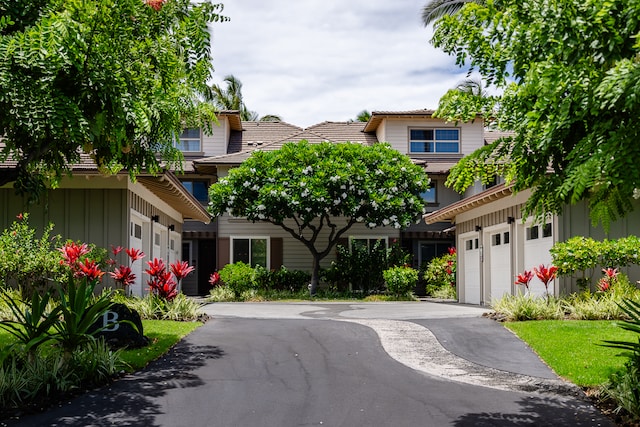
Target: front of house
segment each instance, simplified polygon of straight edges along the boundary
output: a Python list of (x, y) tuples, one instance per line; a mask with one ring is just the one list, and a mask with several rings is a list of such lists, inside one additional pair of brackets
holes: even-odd
[[(304, 129), (284, 122), (242, 122), (238, 111), (225, 111), (218, 114), (219, 125), (211, 136), (205, 136), (197, 129), (186, 130), (182, 135), (180, 145), (187, 161), (182, 181), (202, 202), (206, 204), (206, 189), (249, 157), (254, 150), (276, 150), (286, 143), (306, 140), (312, 143), (327, 141), (338, 143), (347, 141), (369, 145), (387, 141), (395, 149), (411, 158), (415, 163), (423, 165), (431, 180), (431, 189), (423, 194), (430, 212), (460, 200), (461, 196), (443, 185), (449, 169), (463, 157), (484, 145), (483, 121), (480, 117), (472, 123), (454, 124), (432, 117), (433, 110), (417, 110), (397, 112), (373, 112), (368, 122), (323, 122)], [(196, 266), (196, 272), (182, 283), (187, 294), (202, 294), (209, 291), (208, 275), (230, 263), (241, 261), (276, 269), (283, 265), (290, 269), (310, 271), (312, 264), (311, 255), (303, 244), (292, 238), (281, 228), (268, 223), (250, 222), (245, 219), (224, 215), (217, 218), (209, 225), (187, 220), (183, 233), (182, 258)], [(395, 241), (412, 254), (414, 267), (418, 267), (455, 244), (453, 231), (444, 223), (429, 225), (421, 222), (403, 230), (387, 227), (367, 228), (363, 223), (353, 226), (341, 243), (357, 240), (371, 244), (381, 239), (388, 245)], [(322, 261), (321, 267), (328, 267), (335, 258), (335, 251)]]

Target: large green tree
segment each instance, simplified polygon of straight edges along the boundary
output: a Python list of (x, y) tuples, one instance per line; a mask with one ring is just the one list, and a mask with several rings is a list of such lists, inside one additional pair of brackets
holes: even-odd
[(219, 15), (223, 6), (204, 1), (195, 3), (188, 0), (1, 0), (0, 5), (0, 132), (2, 136), (0, 159), (16, 166), (11, 169), (4, 168), (0, 173), (0, 185), (12, 182), (18, 192), (34, 196), (48, 185), (53, 185), (83, 153), (90, 155), (101, 170), (112, 173), (124, 169), (134, 176), (142, 170), (159, 171), (162, 159), (174, 162), (180, 159), (180, 152), (173, 147), (173, 138), (186, 125), (208, 126), (214, 118), (214, 107), (201, 101), (210, 90), (207, 84), (212, 72), (209, 23), (227, 19)]
[[(498, 128), (515, 131), (515, 135), (483, 148), (462, 161), (451, 173), (448, 183), (461, 192), (477, 179), (488, 179), (495, 174), (503, 175), (513, 182), (516, 190), (534, 189), (527, 206), (530, 213), (561, 212), (566, 204), (588, 199), (592, 219), (605, 225), (632, 210), (631, 200), (640, 193), (640, 127), (637, 120), (640, 115), (640, 42), (640, 0), (565, 0), (561, 1), (523, 0), (467, 2), (453, 15), (444, 15), (437, 20), (432, 44), (455, 56), (458, 64), (479, 71), (489, 83), (501, 87), (505, 92), (494, 100), (493, 110)], [(464, 97), (458, 102), (449, 102), (436, 113), (451, 120), (468, 120), (478, 112), (464, 106)]]
[(307, 247), (313, 257), (311, 293), (315, 293), (318, 283), (320, 261), (328, 255), (342, 236), (356, 223), (362, 223), (371, 228), (382, 226), (404, 228), (418, 220), (424, 212), (424, 201), (419, 195), (428, 188), (429, 179), (423, 169), (385, 143), (368, 146), (355, 143), (330, 143), (310, 144), (306, 141), (286, 144), (278, 151), (255, 151), (252, 156), (211, 187), (209, 212), (216, 217), (225, 213), (252, 221), (265, 221), (281, 227)]

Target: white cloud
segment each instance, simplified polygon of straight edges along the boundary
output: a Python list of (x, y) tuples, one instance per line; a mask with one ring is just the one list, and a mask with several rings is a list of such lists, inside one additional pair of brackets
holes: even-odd
[(436, 107), (440, 97), (466, 76), (465, 71), (455, 67), (453, 59), (430, 45), (431, 30), (421, 24), (421, 10), (427, 0), (297, 0), (229, 0), (224, 3), (224, 15), (230, 17), (230, 22), (214, 24), (213, 39), (214, 82), (219, 84), (226, 75), (232, 74), (243, 83), (243, 94), (247, 106), (261, 115), (277, 114), (290, 123), (305, 127), (324, 121), (343, 121), (354, 118), (361, 110), (403, 110)]

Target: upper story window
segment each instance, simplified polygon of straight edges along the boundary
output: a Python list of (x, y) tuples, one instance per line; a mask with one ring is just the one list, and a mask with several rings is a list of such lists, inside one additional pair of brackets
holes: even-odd
[(460, 153), (460, 134), (459, 129), (445, 128), (447, 129), (410, 129), (410, 153)]
[(430, 184), (430, 188), (426, 191), (419, 194), (426, 203), (433, 204), (437, 203), (437, 192), (436, 190), (437, 186), (437, 182), (432, 180)]
[(179, 139), (176, 143), (176, 148), (184, 152), (202, 152), (201, 137), (201, 132), (200, 128), (187, 128), (180, 134)]
[(203, 203), (208, 203), (208, 191), (209, 185), (208, 181), (202, 180), (183, 180), (182, 183), (185, 188), (199, 201)]

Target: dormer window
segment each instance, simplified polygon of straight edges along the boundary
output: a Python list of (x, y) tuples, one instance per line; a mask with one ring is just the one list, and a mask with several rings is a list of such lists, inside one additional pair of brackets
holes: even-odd
[(179, 137), (179, 139), (176, 143), (176, 148), (184, 152), (202, 152), (201, 137), (201, 132), (200, 128), (186, 128)]
[(432, 128), (428, 129), (410, 129), (410, 153), (443, 153), (456, 154), (460, 152), (460, 134), (459, 129), (446, 128), (442, 129), (436, 129)]

